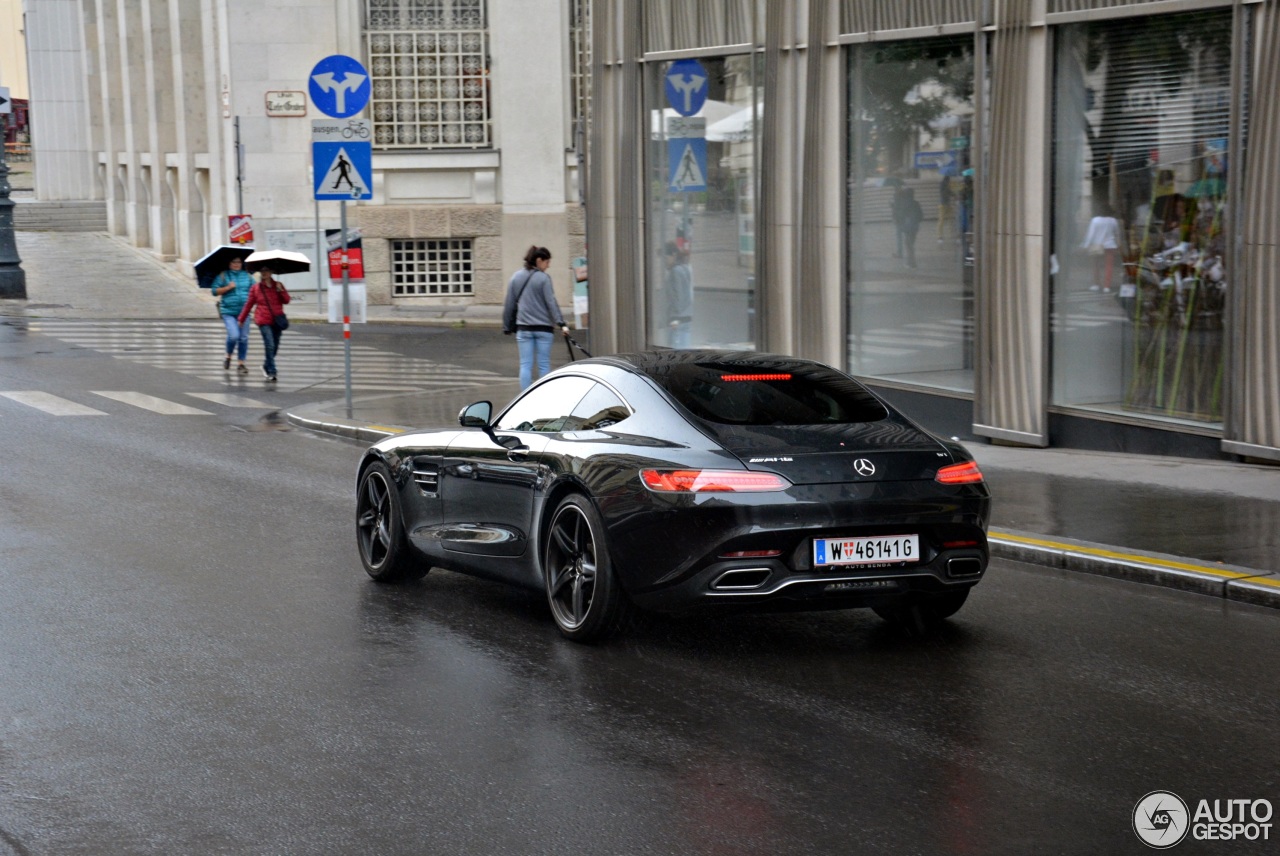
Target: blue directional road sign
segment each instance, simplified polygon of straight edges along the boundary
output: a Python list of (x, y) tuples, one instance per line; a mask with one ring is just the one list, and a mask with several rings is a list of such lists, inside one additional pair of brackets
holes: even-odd
[(309, 77), (309, 93), (313, 104), (324, 114), (336, 118), (347, 118), (362, 111), (370, 98), (371, 88), (368, 72), (358, 60), (346, 55), (330, 55), (315, 65)]
[(672, 138), (667, 140), (668, 148), (669, 174), (669, 191), (674, 192), (691, 192), (707, 190), (706, 179), (707, 150), (705, 138)]
[(709, 88), (709, 76), (701, 64), (695, 59), (684, 59), (673, 62), (665, 76), (665, 92), (668, 103), (678, 113), (683, 116), (692, 116), (699, 112), (707, 99)]
[(372, 199), (372, 168), (371, 143), (366, 141), (313, 142), (314, 199), (344, 201)]

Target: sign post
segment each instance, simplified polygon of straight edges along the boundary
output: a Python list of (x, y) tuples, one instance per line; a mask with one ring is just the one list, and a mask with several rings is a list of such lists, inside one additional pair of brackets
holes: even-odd
[[(353, 119), (345, 123), (313, 121), (313, 176), (316, 200), (336, 199), (340, 201), (341, 254), (345, 383), (347, 417), (352, 418), (350, 328), (350, 285), (347, 234), (346, 199), (372, 199), (371, 185), (372, 181), (370, 130), (366, 121)], [(370, 98), (371, 88), (368, 72), (358, 60), (345, 55), (331, 55), (317, 63), (309, 76), (308, 85), (312, 103), (324, 114), (335, 119), (347, 119), (361, 113)]]
[(13, 225), (13, 210), (15, 203), (9, 198), (10, 186), (8, 177), (9, 171), (2, 142), (11, 107), (8, 88), (0, 86), (0, 298), (27, 299), (25, 276), (17, 250)]

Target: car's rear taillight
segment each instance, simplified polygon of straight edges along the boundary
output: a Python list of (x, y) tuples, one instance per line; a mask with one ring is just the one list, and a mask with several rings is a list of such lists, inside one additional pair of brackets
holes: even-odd
[(984, 478), (976, 462), (969, 461), (947, 466), (939, 469), (936, 475), (936, 481), (945, 484), (966, 484), (983, 482)]
[(765, 558), (773, 558), (781, 555), (781, 550), (775, 549), (764, 549), (762, 550), (747, 550), (733, 551), (720, 554), (719, 558), (726, 559)]
[(658, 492), (765, 492), (786, 490), (791, 483), (780, 475), (764, 472), (704, 469), (700, 470), (642, 470), (640, 474), (642, 482), (649, 489)]

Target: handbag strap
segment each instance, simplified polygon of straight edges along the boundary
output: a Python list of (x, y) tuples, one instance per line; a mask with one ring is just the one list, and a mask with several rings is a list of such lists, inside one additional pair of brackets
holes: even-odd
[(274, 289), (267, 287), (261, 281), (258, 285), (263, 302), (267, 305), (272, 315), (284, 314), (282, 305), (278, 301), (272, 293)]
[(526, 279), (525, 279), (515, 297), (515, 305), (518, 312), (520, 301), (524, 291), (532, 278), (533, 274), (537, 272), (536, 268), (527, 273)]

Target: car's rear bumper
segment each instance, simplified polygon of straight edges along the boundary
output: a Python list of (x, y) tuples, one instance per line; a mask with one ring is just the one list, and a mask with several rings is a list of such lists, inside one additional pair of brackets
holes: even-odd
[[(663, 513), (662, 509), (630, 514), (611, 529), (610, 551), (620, 580), (637, 606), (655, 611), (678, 612), (708, 607), (799, 609), (879, 605), (912, 593), (938, 593), (969, 588), (982, 579), (989, 561), (986, 531), (990, 500), (984, 488), (943, 488), (930, 484), (906, 483), (850, 497), (846, 485), (807, 490), (800, 496), (779, 494), (729, 495), (710, 501), (684, 501)], [(919, 535), (919, 553), (915, 561), (815, 568), (814, 538), (851, 538), (899, 534)]]
[(682, 612), (706, 608), (761, 609), (773, 610), (842, 608), (881, 605), (914, 593), (939, 593), (970, 588), (981, 580), (985, 573), (988, 559), (984, 541), (984, 549), (950, 550), (937, 554), (933, 561), (906, 567), (799, 571), (778, 559), (721, 561), (710, 564), (678, 583), (649, 591), (632, 593), (632, 601), (642, 608), (662, 612)]

